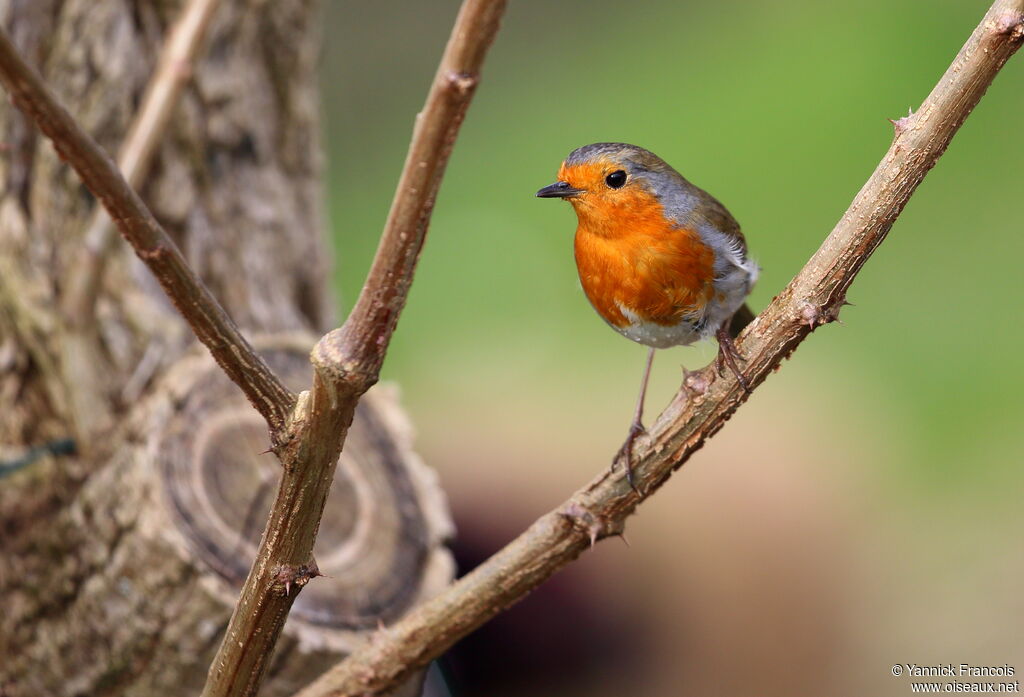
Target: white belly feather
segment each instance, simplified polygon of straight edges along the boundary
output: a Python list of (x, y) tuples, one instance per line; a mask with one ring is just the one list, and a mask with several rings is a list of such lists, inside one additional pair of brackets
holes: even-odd
[(703, 309), (703, 315), (685, 318), (677, 324), (668, 326), (645, 320), (619, 302), (618, 309), (629, 322), (624, 328), (608, 323), (617, 331), (633, 341), (658, 349), (690, 344), (713, 335), (723, 323), (728, 322), (745, 301), (759, 275), (759, 266), (744, 254), (741, 248), (733, 244), (725, 244), (720, 240), (713, 240), (716, 256), (714, 289), (715, 293)]
[(621, 304), (618, 305), (619, 310), (630, 323), (624, 327), (619, 327), (609, 323), (610, 326), (627, 338), (644, 345), (656, 348), (667, 348), (672, 346), (687, 345), (703, 338), (693, 322), (685, 320), (676, 325), (668, 326), (641, 319), (638, 315)]

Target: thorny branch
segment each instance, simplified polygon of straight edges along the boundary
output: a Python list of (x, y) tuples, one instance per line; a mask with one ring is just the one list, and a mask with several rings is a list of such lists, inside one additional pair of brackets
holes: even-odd
[(409, 290), (441, 179), (458, 131), (476, 87), (485, 55), (495, 38), (506, 0), (464, 0), (422, 112), (418, 115), (410, 148), (369, 278), (345, 325), (325, 335), (313, 349), (314, 381), (311, 393), (302, 393), (294, 413), (289, 441), (276, 450), (284, 466), (284, 475), (256, 559), (246, 581), (224, 639), (210, 669), (203, 697), (255, 695), (292, 602), (304, 582), (317, 575), (312, 550), (330, 483), (359, 399), (377, 380), (384, 356)]
[[(689, 376), (679, 394), (634, 449), (636, 460), (632, 468), (642, 494), (635, 493), (625, 480), (624, 471), (605, 472), (552, 511), (541, 517), (514, 541), (440, 595), (424, 603), (400, 621), (370, 637), (362, 647), (299, 693), (297, 697), (339, 697), (382, 695), (473, 630), (520, 599), (588, 548), (597, 539), (622, 533), (627, 517), (722, 427), (748, 396), (731, 374), (718, 378), (713, 365)], [(916, 114), (895, 122), (895, 141), (845, 214), (806, 266), (739, 338), (738, 346), (746, 357), (744, 370), (752, 388), (761, 384), (816, 327), (835, 320), (845, 301), (845, 294), (863, 264), (881, 242), (926, 173), (934, 165), (999, 70), (1024, 40), (1024, 0), (997, 0)]]

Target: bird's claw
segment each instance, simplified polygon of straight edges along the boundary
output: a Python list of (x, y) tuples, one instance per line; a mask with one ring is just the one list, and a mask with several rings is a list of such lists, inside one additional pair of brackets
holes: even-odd
[(631, 424), (629, 432), (625, 441), (618, 451), (613, 459), (613, 467), (621, 458), (625, 471), (627, 481), (635, 493), (639, 494), (640, 492), (636, 485), (633, 475), (632, 466), (632, 447), (634, 442), (639, 435), (646, 433), (646, 429), (641, 422), (635, 422)]
[(724, 377), (726, 364), (728, 366), (745, 392), (750, 393), (751, 389), (748, 382), (739, 368), (739, 362), (745, 362), (745, 359), (736, 347), (726, 327), (724, 325), (717, 334), (719, 349), (716, 361), (717, 372), (720, 377)]

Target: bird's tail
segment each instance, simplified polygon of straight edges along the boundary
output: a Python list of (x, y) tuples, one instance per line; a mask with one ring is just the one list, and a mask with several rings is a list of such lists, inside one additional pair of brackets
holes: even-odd
[(729, 328), (729, 333), (732, 338), (736, 338), (745, 327), (752, 322), (755, 317), (755, 313), (751, 309), (748, 304), (743, 304), (736, 312), (730, 321)]

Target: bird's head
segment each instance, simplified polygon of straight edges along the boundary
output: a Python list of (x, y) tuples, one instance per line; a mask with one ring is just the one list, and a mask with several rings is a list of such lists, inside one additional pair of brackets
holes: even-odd
[(582, 226), (599, 234), (612, 234), (624, 225), (641, 218), (664, 218), (663, 200), (676, 198), (692, 186), (657, 155), (637, 146), (621, 143), (596, 143), (573, 150), (562, 164), (558, 173), (558, 181), (539, 190), (535, 196), (543, 198), (563, 198), (573, 205)]

